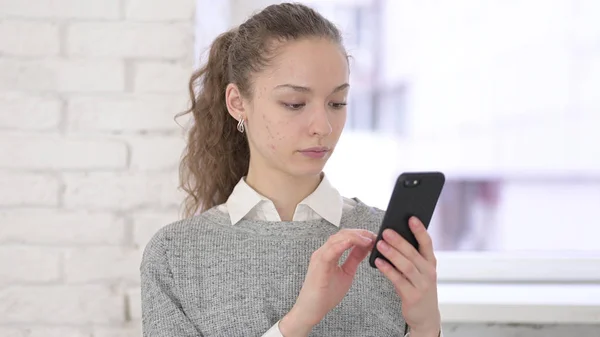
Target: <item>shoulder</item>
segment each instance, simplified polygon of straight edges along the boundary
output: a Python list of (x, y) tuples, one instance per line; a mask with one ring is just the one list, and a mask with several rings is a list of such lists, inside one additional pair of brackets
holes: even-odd
[(357, 198), (353, 198), (351, 199), (345, 198), (345, 203), (349, 200), (353, 200), (355, 204), (353, 208), (347, 212), (345, 212), (343, 221), (347, 227), (356, 228), (364, 228), (374, 232), (378, 231), (381, 223), (385, 214), (385, 211), (379, 208), (367, 204)]
[(205, 238), (212, 236), (226, 228), (226, 222), (227, 218), (225, 214), (221, 217), (218, 210), (215, 208), (195, 216), (177, 221), (166, 225), (160, 229), (153, 235), (144, 249), (143, 254), (143, 261), (153, 260), (159, 258), (170, 255), (178, 255), (187, 250), (197, 248), (206, 242)]

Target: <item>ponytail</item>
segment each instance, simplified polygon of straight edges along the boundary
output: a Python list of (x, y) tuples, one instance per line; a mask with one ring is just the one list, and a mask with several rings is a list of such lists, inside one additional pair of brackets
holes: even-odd
[(236, 129), (237, 121), (230, 116), (227, 110), (225, 99), (225, 89), (230, 81), (229, 50), (236, 33), (234, 29), (220, 35), (211, 46), (207, 63), (193, 74), (189, 82), (189, 93), (191, 100), (191, 107), (179, 115), (192, 114), (192, 125), (187, 135), (187, 144), (183, 154), (179, 169), (180, 181), (180, 188), (187, 193), (183, 208), (184, 217), (189, 217), (225, 202), (236, 184), (248, 172), (249, 158), (249, 149), (246, 137)]
[(273, 41), (286, 41), (310, 37), (325, 38), (343, 47), (341, 34), (334, 24), (312, 9), (302, 4), (283, 3), (269, 6), (254, 15), (238, 27), (219, 36), (212, 44), (206, 65), (193, 74), (189, 83), (189, 92), (191, 99), (191, 108), (179, 115), (192, 114), (192, 126), (188, 133), (187, 146), (184, 152), (180, 166), (180, 186), (187, 194), (184, 204), (184, 216), (188, 217), (225, 202), (238, 182), (248, 171), (250, 152), (246, 135), (237, 131), (237, 121), (228, 114), (225, 99), (225, 88), (230, 83), (235, 83), (241, 94), (251, 99), (252, 93), (252, 76), (260, 72), (269, 65), (275, 53)]

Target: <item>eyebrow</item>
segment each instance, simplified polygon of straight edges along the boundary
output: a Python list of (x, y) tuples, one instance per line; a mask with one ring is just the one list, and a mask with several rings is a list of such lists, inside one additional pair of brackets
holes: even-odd
[[(283, 84), (275, 87), (275, 89), (288, 88), (290, 88), (296, 91), (301, 92), (311, 92), (312, 90), (308, 87), (301, 86), (292, 84)], [(339, 92), (349, 87), (349, 83), (345, 83), (333, 89), (333, 93)]]

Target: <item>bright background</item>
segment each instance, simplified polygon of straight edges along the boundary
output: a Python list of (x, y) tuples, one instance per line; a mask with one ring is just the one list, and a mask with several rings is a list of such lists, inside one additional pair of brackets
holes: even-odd
[[(343, 29), (352, 56), (352, 98), (348, 129), (326, 171), (342, 193), (385, 209), (396, 175), (405, 170), (442, 170), (449, 179), (431, 226), (440, 259), (440, 299), (447, 337), (511, 337), (600, 336), (600, 274), (597, 209), (600, 204), (600, 136), (596, 130), (600, 122), (600, 3), (594, 0), (536, 0), (368, 1), (321, 0), (311, 2)], [(181, 132), (172, 117), (187, 106), (186, 83), (199, 55), (216, 35), (272, 1), (262, 0), (0, 0), (0, 337), (124, 337), (139, 336), (140, 317), (138, 268), (140, 255), (150, 236), (161, 226), (176, 220), (181, 194), (177, 192), (177, 163), (183, 145)]]

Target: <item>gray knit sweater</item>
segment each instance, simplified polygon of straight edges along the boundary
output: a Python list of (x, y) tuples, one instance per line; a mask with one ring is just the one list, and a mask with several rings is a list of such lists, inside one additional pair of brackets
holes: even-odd
[[(143, 329), (145, 337), (228, 336), (260, 336), (287, 313), (293, 305), (302, 286), (312, 252), (319, 248), (329, 237), (341, 228), (362, 228), (377, 232), (384, 212), (368, 206), (357, 199), (357, 206), (343, 214), (340, 228), (323, 220), (282, 222), (254, 221), (244, 220), (232, 226), (228, 215), (214, 208), (198, 216), (168, 225), (155, 235), (145, 249), (141, 266)], [(401, 303), (390, 282), (377, 270), (371, 268), (365, 259), (360, 266), (351, 288), (341, 303), (328, 314), (313, 330), (311, 336), (369, 337), (403, 336), (405, 324), (401, 314)]]

